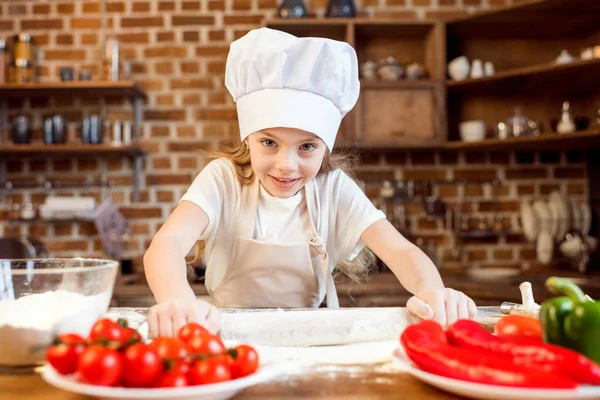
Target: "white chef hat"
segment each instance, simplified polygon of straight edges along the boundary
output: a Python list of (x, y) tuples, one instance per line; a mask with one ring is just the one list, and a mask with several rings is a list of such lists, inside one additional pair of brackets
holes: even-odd
[(358, 64), (355, 50), (348, 43), (322, 38), (299, 38), (287, 33), (267, 28), (259, 28), (251, 31), (241, 38), (231, 43), (226, 65), (225, 84), (236, 103), (241, 137), (242, 141), (249, 135), (260, 130), (275, 127), (288, 127), (301, 129), (313, 133), (323, 140), (329, 149), (332, 150), (342, 118), (354, 107), (359, 95), (360, 85), (358, 77)]

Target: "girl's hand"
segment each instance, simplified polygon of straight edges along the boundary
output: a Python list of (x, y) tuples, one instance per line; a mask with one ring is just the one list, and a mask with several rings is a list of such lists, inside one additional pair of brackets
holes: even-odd
[(407, 303), (407, 308), (410, 313), (415, 316), (424, 319), (432, 319), (444, 326), (449, 325), (460, 319), (473, 319), (477, 314), (477, 309), (474, 301), (463, 293), (449, 288), (445, 288), (440, 290), (418, 293), (410, 298)]
[(193, 298), (176, 298), (158, 304), (150, 308), (147, 317), (149, 329), (149, 335), (151, 338), (160, 337), (175, 337), (179, 331), (186, 323), (195, 322), (203, 326), (211, 333), (216, 334), (220, 328), (221, 315), (220, 310), (207, 302)]

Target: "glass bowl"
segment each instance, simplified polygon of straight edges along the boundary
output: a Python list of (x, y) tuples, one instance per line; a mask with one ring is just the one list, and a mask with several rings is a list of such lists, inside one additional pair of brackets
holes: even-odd
[(0, 372), (30, 372), (43, 363), (47, 346), (51, 344), (57, 335), (74, 332), (86, 337), (94, 322), (107, 312), (118, 272), (118, 262), (111, 260), (73, 258), (67, 259), (0, 259)]

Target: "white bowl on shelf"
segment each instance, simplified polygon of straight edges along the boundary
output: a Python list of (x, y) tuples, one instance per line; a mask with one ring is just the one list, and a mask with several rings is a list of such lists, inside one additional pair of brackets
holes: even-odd
[(448, 73), (451, 78), (456, 81), (460, 81), (465, 79), (469, 77), (471, 66), (469, 59), (465, 56), (461, 56), (454, 59), (448, 63)]
[(481, 120), (473, 120), (471, 121), (466, 121), (459, 124), (459, 132), (461, 140), (468, 142), (472, 142), (481, 141), (485, 139), (486, 133), (486, 129), (485, 122)]

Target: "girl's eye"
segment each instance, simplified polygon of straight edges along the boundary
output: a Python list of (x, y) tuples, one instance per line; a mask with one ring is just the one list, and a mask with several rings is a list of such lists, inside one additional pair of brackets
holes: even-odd
[(273, 140), (269, 139), (264, 139), (260, 142), (266, 147), (274, 147), (276, 144)]
[(317, 148), (316, 147), (314, 144), (309, 143), (305, 143), (300, 146), (300, 149), (303, 151), (311, 151)]

